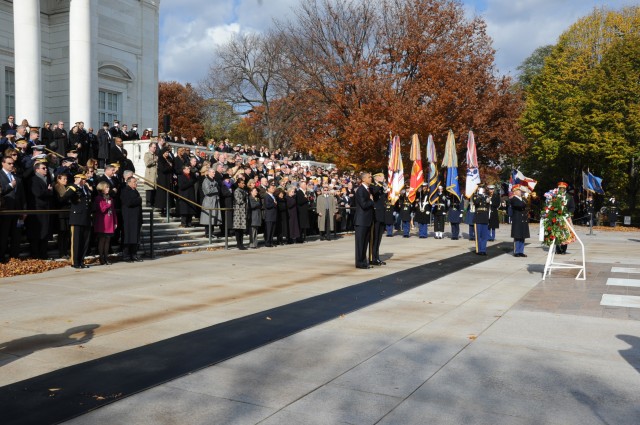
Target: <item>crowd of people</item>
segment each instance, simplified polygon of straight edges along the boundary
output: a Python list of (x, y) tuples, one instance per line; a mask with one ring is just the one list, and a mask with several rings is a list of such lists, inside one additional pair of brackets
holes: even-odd
[[(234, 236), (239, 250), (258, 249), (258, 235), (262, 234), (265, 247), (306, 242), (308, 236), (318, 234), (323, 241), (335, 238), (337, 232), (356, 231), (356, 267), (385, 264), (378, 255), (383, 234), (390, 238), (397, 229), (408, 239), (416, 226), (419, 238), (428, 238), (431, 224), (433, 238), (444, 239), (446, 221), (450, 226), (450, 239), (461, 238), (460, 224), (469, 225), (468, 238), (475, 242), (477, 255), (486, 255), (487, 242), (493, 240), (500, 221), (499, 209), (509, 209), (517, 256), (524, 256), (522, 241), (528, 237), (529, 207), (533, 201), (515, 190), (512, 198), (501, 197), (493, 185), (479, 188), (472, 198), (460, 200), (439, 186), (435, 193), (424, 183), (410, 200), (408, 187), (393, 205), (389, 200), (385, 173), (359, 175), (302, 161), (315, 159), (311, 151), (305, 154), (230, 143), (226, 140), (201, 141), (164, 135), (154, 138), (149, 128), (140, 137), (136, 123), (130, 130), (116, 120), (111, 125), (106, 122), (96, 135), (80, 121), (67, 133), (61, 120), (53, 130), (47, 121), (40, 130), (23, 121), (21, 125), (14, 125), (11, 115), (1, 129), (0, 149), (2, 160), (0, 209), (9, 210), (29, 209), (29, 214), (0, 214), (0, 260), (18, 256), (20, 240), (26, 234), (33, 258), (48, 258), (48, 241), (57, 233), (59, 257), (68, 256), (75, 268), (86, 268), (84, 258), (93, 249), (102, 264), (109, 264), (114, 245), (120, 246), (123, 258), (129, 261), (141, 261), (138, 255), (142, 221), (142, 198), (137, 189), (136, 171), (123, 146), (124, 140), (150, 140), (144, 158), (145, 205), (180, 217), (181, 227), (203, 226), (210, 237)], [(69, 210), (68, 214), (46, 213), (53, 209)], [(369, 242), (371, 246), (370, 258), (362, 257)]]

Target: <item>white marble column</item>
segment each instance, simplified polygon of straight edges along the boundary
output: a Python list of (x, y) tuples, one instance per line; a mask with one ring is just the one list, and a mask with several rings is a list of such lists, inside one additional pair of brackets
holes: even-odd
[(15, 121), (19, 124), (25, 117), (32, 126), (42, 126), (42, 101), (43, 97), (42, 86), (41, 43), (40, 10), (40, 0), (21, 0), (13, 2), (15, 75)]
[(96, 128), (97, 122), (97, 98), (98, 98), (96, 53), (97, 25), (95, 0), (70, 0), (69, 25), (69, 49), (70, 127), (77, 121), (85, 122), (85, 128), (92, 127)]

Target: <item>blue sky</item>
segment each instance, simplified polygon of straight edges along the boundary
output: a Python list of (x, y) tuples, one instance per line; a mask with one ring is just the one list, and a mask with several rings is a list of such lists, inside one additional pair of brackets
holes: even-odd
[[(213, 59), (215, 46), (226, 41), (234, 34), (244, 32), (261, 32), (271, 27), (274, 18), (281, 19), (286, 18), (292, 8), (302, 0), (160, 0), (160, 52), (159, 75), (161, 81), (175, 81), (196, 84), (206, 77), (208, 67)], [(579, 18), (590, 13), (594, 7), (606, 6), (615, 9), (637, 3), (632, 0), (462, 0), (468, 16), (481, 15), (486, 21), (488, 34), (493, 38), (493, 46), (496, 50), (496, 65), (500, 73), (515, 76), (517, 66), (538, 47), (556, 42), (559, 35)]]

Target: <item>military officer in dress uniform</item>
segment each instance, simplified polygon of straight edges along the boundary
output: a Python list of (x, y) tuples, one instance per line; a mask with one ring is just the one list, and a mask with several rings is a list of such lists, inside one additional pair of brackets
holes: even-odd
[[(566, 209), (564, 214), (567, 221), (571, 222), (571, 219), (575, 211), (575, 203), (572, 196), (567, 193), (568, 184), (564, 182), (559, 182), (557, 186), (558, 186), (558, 196), (565, 198)], [(560, 245), (556, 245), (556, 254), (566, 254), (567, 250), (567, 244), (562, 244)]]
[(511, 235), (514, 239), (514, 257), (528, 257), (524, 253), (525, 239), (530, 237), (528, 219), (527, 202), (522, 197), (522, 190), (520, 185), (515, 185), (512, 189), (514, 196), (508, 200), (512, 211), (512, 220)]
[(419, 238), (428, 238), (428, 225), (430, 221), (431, 210), (431, 206), (429, 203), (429, 192), (427, 183), (423, 183), (417, 192), (416, 204), (416, 209), (414, 218), (416, 223), (418, 223), (419, 234)]
[(373, 181), (370, 188), (371, 194), (373, 195), (374, 209), (373, 240), (373, 244), (371, 248), (371, 264), (376, 265), (386, 265), (386, 262), (382, 261), (379, 256), (379, 251), (382, 238), (385, 228), (385, 200), (387, 197), (388, 190), (384, 184), (385, 177), (383, 173), (377, 173), (373, 175)]
[(499, 217), (498, 210), (501, 204), (501, 200), (499, 192), (495, 192), (495, 185), (488, 185), (487, 188), (489, 192), (488, 195), (490, 199), (490, 211), (489, 224), (488, 228), (489, 230), (489, 234), (488, 241), (494, 241), (495, 239), (496, 229), (499, 228)]
[(393, 237), (393, 231), (394, 229), (396, 208), (394, 204), (389, 200), (387, 195), (387, 199), (385, 201), (385, 217), (386, 237)]
[(452, 197), (451, 205), (448, 212), (448, 217), (451, 227), (451, 240), (458, 240), (460, 232), (460, 224), (462, 221), (463, 214), (461, 208), (460, 201), (457, 197)]
[(436, 198), (433, 204), (434, 227), (435, 239), (443, 239), (443, 235), (445, 227), (445, 219), (449, 205), (449, 200), (447, 196), (443, 190), (443, 186), (438, 186), (438, 190), (436, 195)]
[(400, 202), (400, 216), (403, 234), (404, 239), (410, 237), (411, 222), (413, 210), (413, 203), (409, 200), (408, 195), (408, 191), (409, 187), (407, 186), (406, 190), (403, 191), (401, 196), (398, 202)]
[(490, 198), (486, 195), (483, 187), (480, 187), (476, 193), (472, 197), (472, 201), (475, 207), (474, 227), (476, 238), (476, 255), (486, 255), (486, 248), (488, 237), (489, 209), (490, 211)]
[(69, 223), (71, 230), (71, 253), (72, 267), (78, 269), (90, 267), (84, 264), (84, 258), (89, 239), (91, 232), (91, 207), (92, 201), (90, 192), (86, 185), (86, 175), (77, 173), (74, 177), (74, 184), (67, 189), (74, 192), (71, 201)]

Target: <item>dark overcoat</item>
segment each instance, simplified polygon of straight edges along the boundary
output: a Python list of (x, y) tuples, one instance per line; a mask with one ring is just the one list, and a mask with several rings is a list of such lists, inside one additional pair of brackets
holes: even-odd
[(511, 220), (512, 218), (511, 236), (515, 239), (525, 239), (530, 237), (530, 233), (528, 221), (527, 203), (522, 199), (514, 196), (509, 201), (512, 211)]
[(123, 244), (135, 244), (139, 243), (140, 237), (140, 231), (142, 224), (142, 199), (140, 193), (135, 189), (133, 189), (127, 185), (123, 189), (120, 197), (122, 210), (122, 216), (123, 222), (122, 226), (123, 238)]

